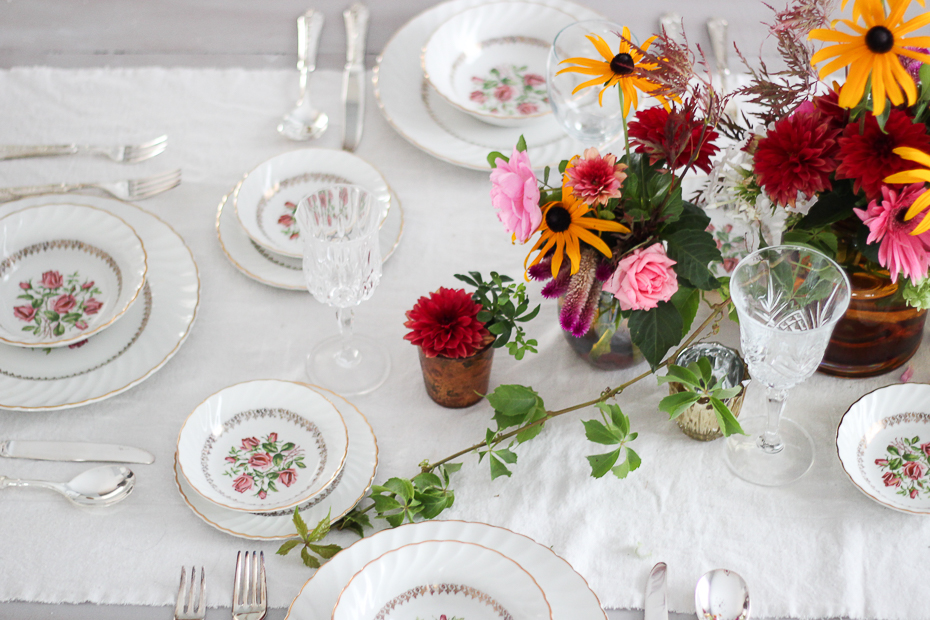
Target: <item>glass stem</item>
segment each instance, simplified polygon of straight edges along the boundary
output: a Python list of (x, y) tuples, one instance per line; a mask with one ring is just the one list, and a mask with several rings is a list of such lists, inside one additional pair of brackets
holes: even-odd
[(757, 441), (758, 446), (767, 453), (773, 454), (781, 452), (784, 448), (784, 444), (778, 434), (779, 422), (780, 418), (785, 406), (787, 397), (787, 390), (769, 387), (767, 390), (767, 416), (766, 429)]
[(353, 324), (354, 311), (350, 308), (339, 308), (337, 311), (337, 318), (340, 334), (342, 341), (342, 348), (336, 355), (335, 359), (337, 364), (344, 368), (351, 368), (357, 365), (360, 361), (360, 351), (354, 346), (353, 339)]

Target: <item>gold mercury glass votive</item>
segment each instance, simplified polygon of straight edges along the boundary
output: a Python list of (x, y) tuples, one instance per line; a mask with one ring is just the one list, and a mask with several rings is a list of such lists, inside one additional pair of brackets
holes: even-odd
[[(748, 368), (737, 351), (718, 343), (711, 342), (691, 345), (682, 351), (673, 362), (677, 365), (685, 367), (703, 357), (711, 362), (713, 376), (726, 388), (742, 385), (742, 390), (735, 396), (723, 401), (734, 415), (738, 418), (747, 388), (742, 382), (749, 379)], [(679, 427), (685, 434), (694, 439), (702, 441), (711, 441), (722, 436), (714, 409), (708, 399), (702, 399), (689, 407), (676, 418)], [(670, 395), (685, 391), (685, 387), (679, 382), (669, 382)]]

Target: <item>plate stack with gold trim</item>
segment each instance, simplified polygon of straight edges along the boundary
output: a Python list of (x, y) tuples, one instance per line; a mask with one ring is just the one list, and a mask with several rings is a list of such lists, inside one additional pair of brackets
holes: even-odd
[(221, 247), (229, 260), (243, 274), (269, 286), (293, 290), (307, 290), (302, 270), (302, 244), (295, 214), (298, 202), (302, 197), (332, 184), (352, 184), (361, 186), (373, 194), (384, 208), (379, 241), (383, 260), (387, 259), (398, 245), (403, 231), (403, 213), (400, 203), (381, 174), (367, 162), (349, 152), (326, 149), (300, 149), (280, 155), (266, 161), (250, 172), (220, 201), (216, 219), (216, 230)]
[(307, 523), (315, 523), (329, 515), (333, 522), (352, 509), (370, 488), (377, 466), (378, 454), (376, 438), (364, 415), (344, 398), (321, 388), (283, 380), (259, 380), (232, 385), (209, 397), (192, 412), (179, 432), (175, 462), (175, 481), (184, 500), (198, 516), (218, 530), (249, 539), (281, 539), (294, 536), (293, 513), (297, 507)]

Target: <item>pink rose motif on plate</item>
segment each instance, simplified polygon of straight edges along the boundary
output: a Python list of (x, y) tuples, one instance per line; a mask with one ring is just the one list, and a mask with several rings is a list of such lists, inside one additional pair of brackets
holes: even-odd
[(17, 298), (27, 303), (13, 308), (14, 316), (30, 324), (21, 329), (44, 339), (62, 336), (72, 330), (83, 331), (89, 328), (87, 317), (99, 313), (104, 304), (95, 297), (102, 294), (93, 281), (83, 281), (78, 272), (63, 277), (59, 271), (47, 271), (42, 274), (40, 287), (33, 286), (33, 280), (20, 281), (19, 286), (22, 292)]
[(241, 475), (233, 481), (233, 489), (239, 493), (243, 493), (253, 487), (253, 480), (251, 476), (247, 475)]
[(68, 346), (69, 349), (77, 349), (82, 347), (88, 343), (88, 339), (84, 339), (69, 345)]
[(536, 104), (528, 103), (522, 103), (517, 106), (517, 111), (522, 115), (529, 115), (534, 114), (538, 112), (538, 107)]
[(48, 289), (56, 289), (62, 286), (63, 282), (61, 274), (56, 271), (48, 271), (42, 274), (42, 286)]
[(295, 239), (299, 237), (299, 230), (297, 227), (296, 216), (297, 204), (291, 201), (287, 201), (284, 203), (285, 213), (279, 216), (277, 222), (282, 228), (282, 233), (290, 239)]
[[(233, 488), (240, 493), (254, 488), (254, 496), (261, 500), (267, 499), (268, 495), (279, 491), (278, 483), (288, 488), (297, 481), (298, 470), (307, 468), (304, 462), (304, 451), (292, 441), (279, 441), (278, 432), (271, 432), (262, 438), (248, 437), (241, 439), (239, 447), (232, 447), (224, 458), (226, 465), (224, 475), (233, 479)], [(249, 486), (239, 490), (241, 478), (248, 478)]]
[(523, 76), (524, 85), (532, 87), (545, 86), (545, 78), (538, 74), (528, 73)]
[(85, 314), (92, 315), (97, 314), (102, 307), (103, 303), (93, 297), (84, 302), (84, 308)]
[(18, 306), (14, 308), (14, 316), (22, 321), (31, 322), (36, 314), (36, 308), (29, 306)]
[(544, 77), (537, 73), (530, 73), (527, 66), (519, 65), (503, 65), (491, 68), (487, 75), (471, 77), (474, 88), (469, 94), (469, 100), (477, 111), (503, 116), (527, 116), (539, 114), (548, 104), (548, 95)]
[(31, 290), (31, 283), (29, 282), (19, 282), (19, 287), (24, 290)]
[(533, 234), (542, 222), (542, 212), (539, 206), (540, 193), (535, 175), (531, 167), (528, 155), (514, 148), (508, 163), (498, 157), (496, 166), (491, 172), (490, 179), (492, 184), (491, 193), (491, 202), (497, 213), (499, 220), (503, 223), (505, 230), (513, 235), (515, 239), (523, 243)]
[(514, 90), (510, 85), (503, 84), (494, 89), (494, 96), (498, 101), (505, 102), (509, 101), (513, 98), (514, 94)]
[(485, 103), (487, 100), (486, 94), (481, 91), (477, 90), (476, 91), (472, 91), (469, 97), (471, 101), (481, 104)]
[(82, 331), (87, 329), (88, 328), (88, 324), (84, 321), (78, 321), (74, 324), (76, 328)]
[(615, 271), (603, 285), (603, 290), (612, 293), (618, 301), (622, 310), (649, 310), (657, 307), (660, 302), (668, 302), (678, 289), (677, 275), (671, 267), (677, 263), (669, 258), (661, 244), (657, 243), (645, 249), (640, 248), (621, 259)]
[(926, 498), (930, 492), (930, 442), (920, 443), (920, 436), (909, 437), (898, 437), (886, 446), (887, 457), (878, 458), (873, 461), (879, 469), (884, 487), (894, 489), (897, 495), (910, 499)]
[(71, 294), (65, 294), (57, 298), (52, 304), (52, 310), (60, 314), (65, 314), (74, 308), (77, 304), (77, 300)]
[(90, 281), (83, 283), (81, 287), (84, 291), (85, 290), (91, 289), (94, 285), (94, 281)]

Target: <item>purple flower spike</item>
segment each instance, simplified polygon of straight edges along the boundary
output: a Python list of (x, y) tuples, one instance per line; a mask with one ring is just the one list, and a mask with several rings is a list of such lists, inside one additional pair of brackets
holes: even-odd
[(564, 330), (569, 332), (576, 337), (583, 336), (589, 329), (594, 319), (601, 290), (601, 285), (594, 276), (596, 271), (596, 259), (593, 250), (587, 249), (582, 252), (579, 270), (569, 279), (567, 291), (564, 295), (562, 308), (560, 314), (560, 324)]

